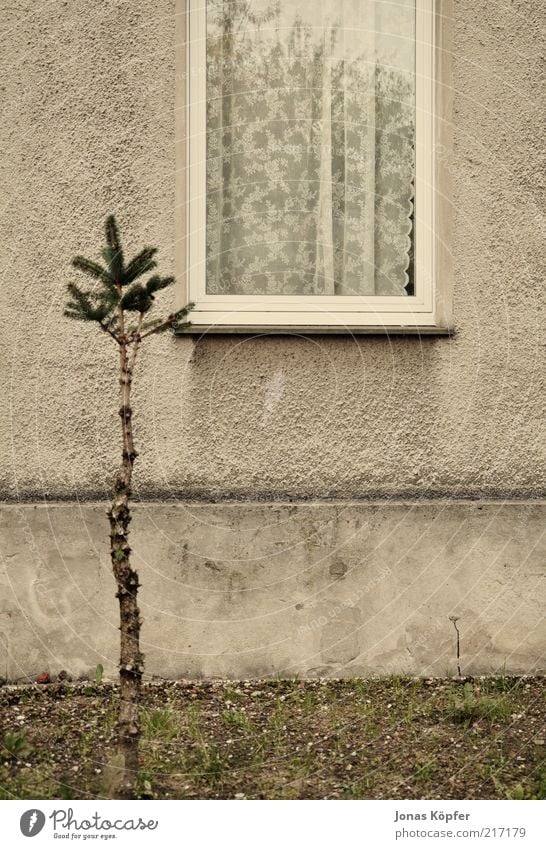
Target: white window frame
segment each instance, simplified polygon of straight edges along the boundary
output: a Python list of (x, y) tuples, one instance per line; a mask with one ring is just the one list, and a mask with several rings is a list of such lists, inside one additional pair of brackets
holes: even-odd
[(375, 296), (314, 296), (210, 295), (206, 290), (206, 0), (178, 0), (178, 66), (182, 73), (177, 74), (177, 146), (180, 150), (178, 172), (183, 184), (177, 183), (177, 270), (184, 280), (177, 293), (178, 306), (190, 300), (196, 304), (191, 316), (193, 331), (222, 332), (266, 329), (288, 329), (344, 331), (403, 330), (428, 332), (449, 329), (449, 305), (445, 279), (440, 281), (438, 255), (445, 255), (445, 228), (437, 207), (437, 198), (446, 195), (438, 191), (438, 149), (445, 152), (447, 145), (439, 143), (437, 111), (438, 73), (445, 63), (443, 57), (438, 62), (438, 44), (441, 39), (444, 53), (443, 23), (450, 0), (416, 0), (416, 160), (414, 220), (415, 232), (415, 295), (395, 297)]

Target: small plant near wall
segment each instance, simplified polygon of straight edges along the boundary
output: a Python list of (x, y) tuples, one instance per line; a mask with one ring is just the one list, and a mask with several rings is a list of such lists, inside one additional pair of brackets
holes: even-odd
[(155, 273), (142, 282), (156, 267), (156, 248), (145, 247), (127, 264), (121, 247), (118, 227), (114, 216), (108, 216), (105, 226), (106, 244), (102, 251), (104, 265), (78, 255), (71, 261), (74, 268), (92, 278), (93, 284), (85, 289), (73, 282), (68, 283), (69, 298), (65, 306), (64, 315), (75, 320), (93, 322), (116, 343), (119, 359), (120, 408), (122, 439), (121, 464), (115, 478), (112, 503), (108, 515), (110, 526), (111, 560), (116, 581), (120, 612), (120, 705), (116, 727), (120, 770), (114, 793), (117, 798), (134, 798), (139, 764), (140, 721), (139, 716), (140, 693), (143, 670), (143, 656), (140, 650), (140, 616), (137, 599), (140, 578), (130, 562), (129, 527), (131, 520), (130, 503), (133, 468), (137, 455), (133, 433), (131, 393), (137, 356), (142, 343), (152, 335), (169, 330), (186, 318), (193, 305), (189, 305), (165, 318), (151, 316), (156, 293), (174, 284), (174, 277), (162, 277)]

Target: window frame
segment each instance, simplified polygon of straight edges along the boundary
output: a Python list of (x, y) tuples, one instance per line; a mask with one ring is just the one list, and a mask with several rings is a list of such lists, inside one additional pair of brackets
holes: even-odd
[(210, 295), (206, 290), (206, 0), (178, 0), (177, 19), (178, 69), (177, 80), (177, 272), (182, 281), (177, 290), (177, 307), (190, 300), (196, 305), (192, 314), (192, 332), (242, 332), (246, 330), (340, 332), (407, 331), (421, 332), (447, 331), (450, 323), (449, 264), (446, 260), (446, 187), (438, 165), (444, 165), (449, 145), (444, 126), (438, 115), (438, 91), (446, 82), (446, 57), (445, 21), (449, 16), (448, 2), (437, 0), (416, 0), (416, 125), (415, 138), (416, 160), (415, 191), (415, 295), (396, 297), (372, 296), (278, 295)]

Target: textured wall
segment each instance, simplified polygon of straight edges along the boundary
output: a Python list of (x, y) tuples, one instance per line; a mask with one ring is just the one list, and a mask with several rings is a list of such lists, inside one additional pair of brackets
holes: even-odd
[[(142, 641), (147, 674), (169, 677), (259, 677), (264, 675), (343, 676), (378, 674), (444, 674), (527, 673), (545, 670), (544, 607), (545, 503), (433, 503), (423, 504), (310, 503), (305, 505), (205, 504), (141, 504), (136, 512), (132, 545), (142, 584), (138, 599), (143, 617)], [(13, 680), (36, 677), (43, 669), (55, 674), (64, 668), (74, 676), (93, 673), (98, 661), (113, 675), (119, 652), (118, 616), (106, 534), (103, 503), (0, 506), (0, 675)], [(457, 661), (455, 625), (449, 617), (458, 617), (460, 656)]]
[[(533, 496), (544, 490), (543, 343), (544, 218), (540, 212), (544, 183), (540, 53), (546, 13), (543, 0), (457, 0), (454, 27), (455, 147), (453, 164), (455, 315), (457, 334), (453, 339), (209, 338), (195, 347), (191, 339), (161, 338), (150, 345), (142, 360), (135, 403), (139, 458), (136, 484), (145, 495), (276, 497), (462, 494)], [(4, 402), (0, 409), (1, 491), (6, 498), (105, 496), (118, 453), (114, 353), (106, 338), (60, 317), (69, 260), (78, 251), (93, 255), (102, 236), (102, 220), (109, 211), (117, 212), (126, 239), (136, 249), (144, 242), (160, 245), (163, 271), (172, 271), (174, 259), (175, 138), (174, 0), (81, 0), (77, 3), (18, 0), (8, 8), (2, 74), (3, 93), (0, 235), (2, 279), (0, 313)]]

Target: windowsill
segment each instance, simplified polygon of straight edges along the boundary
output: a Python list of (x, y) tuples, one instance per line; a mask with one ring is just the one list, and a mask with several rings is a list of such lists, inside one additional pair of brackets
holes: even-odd
[(374, 336), (411, 336), (420, 337), (425, 336), (448, 337), (454, 335), (454, 327), (428, 326), (402, 326), (396, 327), (374, 326), (339, 327), (329, 326), (273, 326), (211, 325), (190, 325), (185, 327), (175, 328), (175, 334), (182, 336), (229, 335), (296, 335), (300, 336), (317, 335)]

